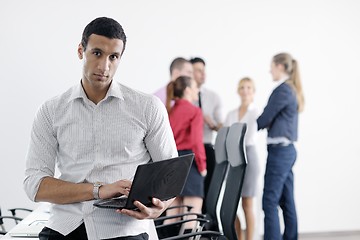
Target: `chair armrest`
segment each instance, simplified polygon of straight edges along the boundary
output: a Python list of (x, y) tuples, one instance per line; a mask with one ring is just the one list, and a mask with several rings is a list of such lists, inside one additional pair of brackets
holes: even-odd
[(12, 214), (14, 217), (16, 215), (16, 211), (18, 210), (23, 211), (32, 212), (32, 210), (31, 209), (23, 208), (10, 208), (12, 209), (8, 209)]
[(166, 224), (158, 225), (156, 226), (156, 230), (158, 234), (159, 239), (161, 239), (184, 234), (185, 229), (185, 225), (184, 224), (188, 222), (196, 222), (196, 225), (192, 231), (202, 231), (205, 225), (205, 224), (209, 222), (209, 220), (200, 218), (192, 218), (194, 219), (189, 219), (181, 220), (174, 222)]
[(169, 219), (177, 218), (186, 216), (190, 216), (194, 215), (198, 217), (199, 218), (205, 218), (206, 216), (205, 214), (193, 213), (190, 212), (190, 213), (179, 214), (175, 215), (167, 216), (159, 217), (153, 220), (156, 222), (157, 221), (163, 221)]
[(24, 220), (22, 218), (11, 216), (0, 216), (0, 224), (1, 226), (4, 222), (3, 223), (3, 219), (11, 219), (15, 220), (15, 221), (17, 225), (18, 221)]
[(187, 212), (189, 212), (193, 207), (194, 206), (186, 205), (180, 205), (178, 206), (171, 206), (166, 209), (166, 210), (178, 208), (186, 208)]
[[(172, 240), (185, 239), (189, 239), (190, 237), (199, 236), (203, 237), (205, 236), (209, 238), (207, 239), (222, 240), (228, 240), (222, 233), (213, 231), (198, 231), (200, 232), (190, 233), (189, 233), (177, 236), (160, 239), (163, 240)], [(217, 238), (214, 238), (215, 237)]]
[(204, 224), (209, 222), (209, 220), (200, 218), (196, 218), (194, 219), (190, 219), (182, 220), (175, 222), (167, 224), (160, 225), (156, 226), (156, 229), (158, 229), (170, 227), (174, 225), (177, 225), (182, 224), (187, 222), (196, 221), (200, 222), (200, 226), (203, 226)]

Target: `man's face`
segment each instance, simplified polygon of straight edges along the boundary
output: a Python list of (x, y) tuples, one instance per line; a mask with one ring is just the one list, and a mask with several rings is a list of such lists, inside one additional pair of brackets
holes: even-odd
[(177, 78), (181, 76), (185, 76), (188, 77), (193, 78), (193, 67), (191, 63), (190, 62), (186, 62), (181, 69), (182, 70), (176, 69), (174, 69), (172, 73), (172, 81), (176, 80)]
[(203, 84), (204, 84), (206, 76), (205, 71), (205, 65), (203, 63), (199, 62), (193, 64), (194, 74), (194, 78), (197, 83), (199, 87)]
[(106, 37), (94, 34), (91, 34), (88, 41), (85, 51), (81, 44), (79, 44), (78, 51), (79, 58), (83, 60), (83, 72), (82, 83), (87, 86), (96, 89), (103, 90), (109, 86), (116, 72), (121, 56), (124, 46), (123, 41), (119, 39), (110, 39)]

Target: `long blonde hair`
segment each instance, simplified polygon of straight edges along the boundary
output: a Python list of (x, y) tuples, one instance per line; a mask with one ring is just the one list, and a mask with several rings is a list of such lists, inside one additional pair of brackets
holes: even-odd
[(296, 94), (298, 106), (298, 112), (302, 112), (304, 109), (304, 99), (302, 86), (297, 61), (293, 59), (291, 55), (287, 53), (279, 53), (273, 57), (273, 61), (275, 65), (282, 64), (284, 67), (285, 72), (289, 75), (289, 79), (285, 82), (288, 84), (292, 87)]

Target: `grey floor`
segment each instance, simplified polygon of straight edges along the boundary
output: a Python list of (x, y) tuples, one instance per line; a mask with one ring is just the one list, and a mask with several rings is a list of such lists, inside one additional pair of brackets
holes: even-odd
[(360, 240), (360, 231), (351, 231), (347, 232), (338, 232), (318, 233), (313, 233), (299, 234), (299, 240)]
[[(348, 231), (344, 232), (333, 232), (313, 233), (307, 233), (299, 234), (299, 240), (360, 240), (360, 231)], [(245, 239), (244, 234), (243, 235), (243, 239)], [(260, 237), (260, 239), (263, 239), (263, 237)]]

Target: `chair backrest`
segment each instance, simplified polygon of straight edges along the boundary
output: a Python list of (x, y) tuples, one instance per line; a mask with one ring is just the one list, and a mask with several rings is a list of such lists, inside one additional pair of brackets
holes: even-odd
[(224, 180), (228, 166), (226, 146), (226, 139), (229, 131), (229, 127), (221, 127), (218, 132), (215, 141), (214, 149), (215, 153), (215, 160), (216, 162), (214, 168), (207, 195), (205, 200), (206, 202), (206, 218), (211, 221), (204, 227), (209, 230), (217, 231), (219, 230), (217, 220), (217, 214), (216, 210), (219, 197), (221, 190), (222, 184)]
[(234, 224), (236, 216), (241, 193), (247, 162), (246, 154), (245, 149), (244, 139), (247, 127), (245, 123), (234, 123), (229, 129), (226, 140), (226, 145), (229, 167), (227, 176), (225, 189), (220, 211), (220, 217), (224, 234), (229, 240), (233, 240), (237, 239), (236, 230), (235, 232)]

